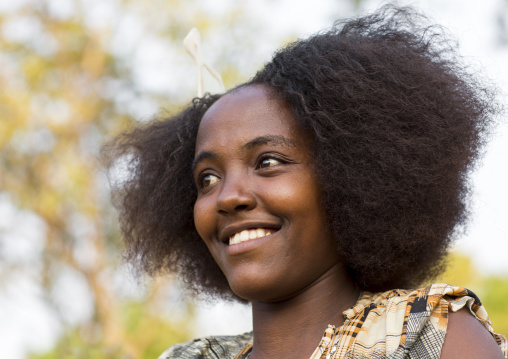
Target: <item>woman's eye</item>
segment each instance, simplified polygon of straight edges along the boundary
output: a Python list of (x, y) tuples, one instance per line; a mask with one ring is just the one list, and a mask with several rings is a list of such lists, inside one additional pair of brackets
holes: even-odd
[(200, 185), (201, 185), (201, 188), (206, 188), (218, 182), (219, 178), (215, 175), (211, 174), (207, 174), (202, 177)]
[(264, 158), (266, 159), (262, 159), (259, 164), (259, 168), (264, 168), (274, 166), (281, 164), (281, 161), (278, 160), (274, 158)]

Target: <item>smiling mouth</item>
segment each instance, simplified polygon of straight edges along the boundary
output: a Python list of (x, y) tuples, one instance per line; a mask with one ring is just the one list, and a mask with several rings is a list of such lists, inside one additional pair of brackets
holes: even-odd
[(258, 228), (256, 229), (252, 229), (244, 230), (233, 235), (229, 236), (229, 245), (232, 245), (248, 241), (249, 240), (265, 237), (270, 235), (279, 229), (263, 228)]

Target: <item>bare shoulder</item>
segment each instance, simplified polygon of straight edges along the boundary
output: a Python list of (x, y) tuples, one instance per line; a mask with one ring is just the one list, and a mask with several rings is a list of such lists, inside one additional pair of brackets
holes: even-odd
[(460, 358), (464, 359), (473, 358), (484, 358), (501, 359), (505, 358), (501, 350), (493, 337), (485, 327), (469, 312), (466, 307), (456, 312), (449, 311), (447, 331), (441, 354), (441, 359), (451, 359)]

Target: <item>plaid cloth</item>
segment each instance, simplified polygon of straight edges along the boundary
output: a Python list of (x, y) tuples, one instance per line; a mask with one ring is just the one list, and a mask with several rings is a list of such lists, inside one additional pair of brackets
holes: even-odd
[[(330, 324), (310, 359), (330, 359), (335, 358), (354, 359), (358, 358), (423, 359), (439, 359), (446, 332), (448, 310), (457, 311), (465, 306), (475, 316), (492, 335), (506, 357), (507, 353), (507, 342), (504, 336), (494, 333), (488, 315), (477, 296), (472, 292), (464, 288), (451, 286), (446, 284), (435, 284), (413, 291), (403, 290), (393, 290), (382, 293), (363, 292), (355, 306), (344, 312), (345, 321), (343, 325), (337, 328)], [(246, 359), (252, 348), (252, 333), (247, 333), (237, 336), (222, 336), (203, 338), (173, 346), (162, 354), (159, 359), (212, 359)]]

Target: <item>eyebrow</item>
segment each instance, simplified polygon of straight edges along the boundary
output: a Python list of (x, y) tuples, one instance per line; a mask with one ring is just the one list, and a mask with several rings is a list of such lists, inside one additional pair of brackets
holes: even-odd
[(210, 151), (202, 151), (204, 152), (200, 152), (194, 159), (192, 165), (192, 170), (194, 171), (197, 165), (197, 164), (206, 159), (216, 159), (218, 156), (214, 153)]
[[(285, 137), (281, 135), (265, 135), (263, 136), (259, 136), (253, 139), (242, 146), (242, 148), (249, 150), (262, 145), (270, 144), (278, 146), (289, 147), (296, 147), (297, 143), (292, 139)], [(193, 161), (192, 166), (193, 171), (198, 163), (206, 159), (215, 159), (218, 157), (217, 154), (211, 151), (203, 151), (198, 154)]]
[(243, 147), (247, 149), (251, 149), (261, 145), (270, 144), (287, 147), (296, 147), (296, 142), (289, 138), (279, 135), (267, 135), (261, 136), (255, 138), (244, 145)]

